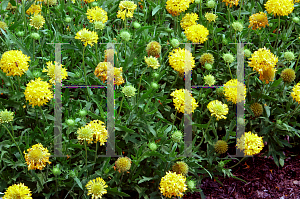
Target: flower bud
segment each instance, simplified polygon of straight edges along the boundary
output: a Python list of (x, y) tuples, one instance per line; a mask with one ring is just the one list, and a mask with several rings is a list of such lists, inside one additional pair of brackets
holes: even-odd
[(80, 116), (83, 117), (87, 115), (87, 111), (85, 110), (80, 110), (79, 113)]
[(281, 73), (281, 78), (282, 78), (284, 82), (291, 83), (293, 80), (294, 82), (295, 76), (296, 78), (295, 71), (293, 69), (288, 68), (284, 69)]
[(91, 6), (92, 5), (94, 7), (98, 6), (98, 2), (92, 2)]
[(66, 122), (68, 126), (74, 126), (75, 125), (75, 121), (72, 119), (68, 119)]
[(205, 64), (205, 69), (207, 70), (211, 70), (212, 69), (212, 65), (208, 63)]
[(210, 8), (214, 8), (216, 6), (216, 2), (213, 0), (209, 0), (206, 4), (207, 7)]
[(30, 37), (36, 40), (40, 39), (40, 35), (37, 33), (31, 33)]
[(151, 143), (150, 142), (148, 146), (151, 151), (155, 151), (157, 148), (157, 147), (156, 143), (152, 142)]
[(228, 145), (226, 141), (222, 140), (219, 140), (215, 143), (214, 147), (216, 152), (220, 154), (226, 153), (228, 149)]
[(159, 76), (159, 74), (158, 73), (154, 73), (151, 75), (155, 78), (158, 78)]
[(73, 178), (77, 177), (77, 175), (75, 171), (74, 170), (72, 171), (70, 169), (69, 173), (69, 176)]
[(173, 141), (178, 143), (182, 140), (183, 136), (181, 132), (179, 131), (175, 131), (172, 135), (172, 139)]
[(262, 113), (263, 115), (263, 106), (261, 104), (257, 103), (253, 103), (250, 107), (250, 108), (254, 114), (256, 118), (257, 117), (260, 116)]
[(187, 180), (187, 185), (189, 189), (194, 189), (196, 186), (195, 181), (189, 180), (188, 182)]
[(249, 57), (250, 57), (252, 53), (251, 52), (249, 49), (245, 49), (244, 52), (244, 56), (248, 58)]
[(167, 28), (166, 31), (166, 32), (171, 33), (173, 30), (171, 28)]
[(95, 21), (97, 22), (94, 22), (95, 29), (103, 30), (105, 26), (105, 24), (100, 21)]
[(134, 28), (137, 29), (141, 27), (140, 23), (136, 22), (134, 22), (133, 25)]
[(17, 36), (22, 37), (26, 34), (25, 33), (24, 31), (18, 31), (16, 34)]
[(174, 38), (170, 41), (170, 44), (174, 47), (172, 48), (177, 48), (180, 44), (178, 40)]
[(41, 76), (42, 74), (40, 71), (36, 70), (34, 71), (32, 72), (34, 73), (32, 73), (35, 78), (37, 78)]
[(232, 26), (235, 31), (237, 31), (241, 32), (243, 29), (243, 24), (239, 22), (234, 22), (233, 21)]
[(222, 39), (222, 44), (225, 45), (227, 45), (228, 44), (228, 40), (225, 38)]
[(284, 57), (287, 61), (291, 61), (295, 59), (295, 57), (293, 52), (286, 52), (284, 53)]
[(70, 23), (72, 19), (71, 17), (67, 16), (65, 19), (66, 24), (67, 23)]
[(153, 82), (152, 81), (151, 86), (153, 89), (158, 89), (159, 85), (157, 83)]
[(282, 121), (280, 120), (276, 120), (276, 123), (279, 125), (283, 124), (282, 123)]
[(120, 35), (121, 39), (127, 42), (131, 39), (131, 35), (128, 31), (124, 31), (120, 33)]
[(294, 23), (299, 23), (300, 19), (297, 17), (293, 17), (293, 19), (292, 19)]
[(235, 60), (233, 55), (231, 53), (227, 53), (223, 55), (223, 58), (226, 63), (231, 63)]
[(61, 174), (61, 170), (59, 168), (55, 167), (54, 169), (53, 167), (52, 173), (56, 176), (60, 175)]

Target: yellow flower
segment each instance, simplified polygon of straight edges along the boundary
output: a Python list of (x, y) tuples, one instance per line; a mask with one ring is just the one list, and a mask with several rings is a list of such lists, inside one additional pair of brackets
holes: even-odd
[(210, 75), (206, 75), (205, 77), (204, 75), (205, 84), (208, 84), (210, 86), (214, 84), (215, 82), (214, 76)]
[(107, 193), (107, 190), (104, 188), (107, 188), (106, 182), (100, 177), (97, 178), (92, 180), (90, 180), (86, 185), (86, 189), (87, 187), (88, 191), (87, 195), (92, 195), (92, 199), (96, 199), (100, 198), (101, 199), (103, 195)]
[(237, 6), (239, 1), (240, 0), (223, 0), (221, 1), (226, 3), (226, 5), (227, 7), (229, 3), (229, 7), (233, 7), (231, 6), (233, 5)]
[(296, 83), (298, 84), (294, 86), (292, 90), (294, 91), (291, 93), (291, 95), (295, 101), (299, 103), (300, 105), (300, 83)]
[[(170, 94), (173, 98), (173, 102), (176, 110), (179, 112), (184, 113), (185, 109), (185, 93), (187, 92), (191, 93), (188, 90), (184, 89), (177, 90), (177, 89)], [(195, 110), (198, 106), (198, 104), (194, 98), (193, 99), (192, 94), (188, 95), (189, 98), (188, 101), (191, 101), (191, 105), (188, 106), (187, 113), (189, 114)]]
[(51, 164), (50, 160), (49, 162), (50, 152), (49, 154), (47, 148), (44, 148), (42, 144), (38, 143), (40, 144), (33, 145), (32, 148), (28, 149), (27, 150), (28, 153), (25, 153), (25, 150), (24, 152), (27, 165), (28, 165), (28, 170), (38, 169), (41, 170), (46, 166), (46, 162), (47, 163)]
[(45, 4), (50, 6), (55, 5), (57, 4), (57, 0), (43, 0), (43, 1)]
[(261, 81), (265, 81), (266, 84), (270, 83), (268, 82), (270, 81), (274, 81), (275, 76), (275, 72), (278, 71), (274, 68), (270, 68), (268, 69), (263, 71), (263, 73), (261, 73), (259, 78)]
[(149, 68), (149, 66), (152, 67), (154, 69), (158, 69), (156, 68), (160, 67), (160, 65), (156, 57), (150, 56), (151, 57), (146, 58), (148, 57), (144, 57), (146, 63)]
[(38, 14), (33, 14), (35, 15), (31, 17), (30, 20), (30, 25), (36, 28), (37, 29), (38, 29), (42, 28), (44, 23), (45, 23), (45, 20), (42, 15)]
[(27, 9), (26, 14), (30, 15), (31, 14), (39, 14), (41, 11), (41, 6), (39, 5), (32, 4), (28, 10)]
[(222, 119), (226, 119), (225, 115), (229, 114), (228, 113), (228, 109), (229, 111), (227, 104), (221, 104), (223, 103), (217, 100), (214, 100), (209, 103), (207, 107), (211, 113), (211, 116), (215, 115), (217, 119), (217, 120)]
[(226, 152), (228, 149), (228, 145), (226, 141), (222, 140), (218, 140), (215, 144), (214, 147), (216, 152), (220, 154), (226, 153)]
[(42, 81), (40, 77), (38, 79), (34, 80), (32, 80), (27, 84), (25, 92), (24, 92), (26, 100), (30, 102), (28, 103), (33, 106), (41, 106), (45, 104), (50, 101), (53, 97), (53, 92), (50, 90), (51, 86), (50, 84), (44, 81)]
[(257, 154), (261, 151), (264, 146), (263, 140), (262, 137), (257, 136), (257, 134), (252, 134), (250, 130), (249, 132), (244, 132), (246, 133), (241, 136), (242, 137), (237, 139), (237, 148), (241, 150), (241, 151), (244, 150), (244, 154), (247, 155), (253, 155)]
[(23, 51), (15, 50), (10, 50), (12, 51), (7, 51), (2, 54), (2, 57), (0, 61), (0, 67), (7, 76), (22, 76), (28, 69), (28, 62), (30, 61), (30, 57), (28, 57), (21, 52)]
[(3, 199), (32, 199), (31, 194), (32, 196), (30, 189), (22, 183), (18, 184), (16, 184), (9, 186), (4, 194)]
[(246, 93), (246, 86), (243, 84), (237, 81), (237, 79), (232, 79), (225, 84), (224, 85), (224, 94), (227, 100), (233, 102), (235, 104), (243, 101), (244, 99), (245, 101)]
[(170, 198), (174, 196), (177, 196), (182, 197), (184, 192), (187, 190), (187, 185), (185, 184), (186, 180), (186, 177), (181, 174), (177, 174), (174, 172), (168, 171), (164, 177), (162, 177), (159, 188), (162, 194), (166, 197)]
[(210, 22), (214, 21), (214, 23), (217, 18), (217, 15), (216, 15), (212, 13), (206, 13), (205, 16), (206, 19)]
[[(0, 22), (0, 29), (2, 29), (5, 31), (8, 27), (6, 23), (1, 21)], [(2, 34), (1, 30), (0, 30), (0, 34)]]
[(107, 12), (101, 8), (100, 8), (97, 6), (89, 9), (88, 9), (86, 14), (88, 19), (89, 19), (91, 23), (98, 21), (96, 22), (102, 22), (104, 24), (108, 19)]
[(81, 128), (77, 130), (77, 139), (80, 141), (78, 142), (82, 142), (81, 143), (85, 141), (89, 144), (94, 142), (93, 141), (94, 132), (90, 127), (86, 125), (87, 126), (81, 127)]
[(112, 49), (109, 49), (104, 51), (105, 53), (105, 58), (104, 62), (107, 62), (107, 57), (114, 57), (114, 52), (117, 56), (117, 52)]
[(99, 142), (100, 144), (100, 146), (105, 144), (106, 141), (107, 143), (108, 134), (106, 128), (105, 130), (104, 122), (103, 122), (99, 120), (95, 120), (91, 121), (87, 126), (93, 131), (93, 137), (96, 143)]
[(182, 19), (180, 23), (181, 27), (184, 29), (193, 25), (196, 25), (198, 20), (198, 14), (194, 13), (187, 13)]
[[(195, 62), (194, 57), (193, 57), (191, 52), (190, 52), (185, 49), (177, 48), (179, 49), (174, 49), (173, 51), (169, 53), (169, 63), (174, 70), (179, 72), (183, 74), (183, 73), (188, 71), (195, 67)], [(190, 57), (190, 63), (185, 64), (186, 59), (185, 55), (187, 54), (188, 60), (188, 62)]]
[(160, 55), (161, 53), (161, 46), (158, 42), (154, 41), (151, 41), (151, 42), (147, 44), (146, 49), (146, 50), (148, 54), (149, 57), (150, 55), (156, 57), (157, 59)]
[(84, 45), (87, 46), (87, 44), (90, 44), (91, 46), (95, 45), (92, 43), (96, 43), (98, 39), (98, 34), (96, 32), (87, 30), (85, 27), (84, 29), (83, 29), (76, 33), (75, 39), (78, 39), (82, 41), (83, 43), (84, 41)]
[[(104, 83), (107, 79), (107, 68), (108, 66), (112, 67), (110, 62), (100, 62), (97, 66), (94, 73), (97, 77), (100, 77), (103, 82)], [(122, 76), (122, 67), (120, 68), (115, 68), (114, 66), (114, 84), (120, 85), (125, 82)]]
[(119, 157), (115, 163), (114, 169), (119, 171), (119, 173), (124, 172), (129, 170), (131, 166), (131, 159), (127, 157)]
[(206, 63), (213, 64), (214, 62), (214, 58), (212, 54), (210, 53), (205, 53), (201, 55), (200, 60), (201, 65), (205, 65)]
[(190, 1), (188, 0), (167, 0), (166, 4), (166, 8), (169, 13), (173, 15), (171, 16), (177, 16), (182, 12), (186, 11), (189, 7)]
[(274, 68), (278, 61), (278, 58), (270, 52), (271, 51), (266, 49), (266, 48), (260, 48), (252, 54), (251, 58), (249, 58), (250, 62), (248, 62), (248, 65), (261, 74), (266, 70), (269, 69)]
[(6, 10), (10, 10), (14, 11), (15, 10), (17, 6), (11, 6), (13, 5), (9, 2), (6, 8)]
[(131, 18), (133, 17), (133, 13), (134, 11), (137, 7), (137, 5), (132, 1), (121, 1), (119, 4), (120, 11), (119, 9), (117, 17), (123, 19), (121, 20), (125, 20), (125, 16), (127, 18)]
[[(95, 1), (96, 0), (83, 0), (87, 3), (91, 3)], [(74, 0), (71, 1), (75, 1), (73, 3), (76, 1)]]
[(14, 115), (13, 117), (14, 112), (9, 111), (8, 112), (6, 108), (4, 111), (0, 111), (0, 124), (12, 122), (10, 121), (13, 121)]
[(125, 82), (122, 76), (122, 67), (118, 68), (114, 68), (114, 72), (115, 76), (114, 84), (119, 85), (124, 84), (122, 83), (126, 83)]
[(206, 37), (210, 34), (209, 33), (208, 29), (201, 25), (197, 24), (198, 25), (193, 25), (187, 28), (184, 32), (188, 40), (192, 41), (194, 43), (201, 43), (201, 44), (205, 42), (208, 38)]
[(272, 13), (273, 13), (276, 18), (276, 15), (281, 16), (286, 16), (291, 13), (292, 13), (294, 9), (294, 5), (293, 0), (284, 0), (286, 1), (278, 0), (269, 0), (265, 3), (267, 4), (264, 4), (266, 9), (269, 14)]
[(254, 14), (249, 17), (249, 21), (250, 25), (249, 24), (248, 28), (252, 27), (253, 31), (254, 30), (258, 28), (261, 29), (261, 27), (263, 27), (265, 28), (266, 24), (267, 25), (269, 26), (267, 17), (266, 13), (261, 12), (259, 13)]
[(172, 167), (172, 170), (178, 174), (187, 175), (188, 173), (189, 168), (187, 164), (185, 162), (181, 161), (177, 161)]
[(64, 65), (61, 65), (61, 72), (60, 74), (55, 74), (55, 66), (54, 64), (56, 63), (55, 60), (53, 65), (52, 62), (53, 61), (50, 61), (46, 63), (47, 65), (47, 69), (43, 69), (42, 73), (43, 72), (48, 72), (47, 74), (51, 79), (49, 81), (50, 83), (55, 85), (55, 78), (58, 78), (59, 82), (60, 81), (67, 78), (68, 75), (67, 74), (66, 68), (63, 68), (62, 66)]

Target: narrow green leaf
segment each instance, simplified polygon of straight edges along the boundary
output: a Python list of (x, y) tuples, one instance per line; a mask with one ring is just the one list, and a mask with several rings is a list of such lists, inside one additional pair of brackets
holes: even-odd
[(154, 16), (161, 8), (159, 4), (158, 6), (153, 9), (152, 12), (152, 16)]
[(74, 179), (80, 188), (83, 190), (82, 184), (80, 180), (76, 177)]
[(129, 197), (131, 196), (123, 192), (118, 191), (117, 188), (118, 187), (113, 187), (115, 188), (106, 188), (107, 192), (107, 194), (113, 195), (114, 196), (118, 195), (119, 196)]

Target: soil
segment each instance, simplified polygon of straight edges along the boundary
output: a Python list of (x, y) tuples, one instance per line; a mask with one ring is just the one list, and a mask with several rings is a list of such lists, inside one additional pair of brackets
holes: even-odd
[[(218, 198), (227, 199), (254, 199), (258, 198), (273, 199), (300, 199), (300, 156), (298, 151), (295, 152), (285, 151), (286, 157), (284, 167), (277, 167), (272, 158), (260, 157), (248, 158), (232, 169), (232, 174), (246, 181), (247, 183), (231, 178), (220, 176), (217, 177), (223, 184), (223, 186), (209, 177), (202, 180), (200, 187), (207, 199), (220, 199)], [(200, 193), (187, 193), (182, 199), (201, 199)], [(233, 161), (232, 164), (227, 166), (229, 167), (235, 164)]]

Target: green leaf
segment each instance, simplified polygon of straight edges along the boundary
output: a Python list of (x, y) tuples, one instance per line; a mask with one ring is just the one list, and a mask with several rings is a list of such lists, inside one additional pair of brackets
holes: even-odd
[(127, 126), (122, 126), (118, 124), (116, 124), (115, 127), (115, 129), (119, 131), (123, 131), (133, 133), (135, 133), (135, 131), (126, 127)]
[(76, 177), (74, 179), (80, 188), (83, 190), (82, 184), (80, 180)]
[(119, 196), (129, 197), (131, 196), (123, 192), (118, 191), (117, 187), (113, 187), (115, 188), (106, 188), (107, 192), (107, 194), (113, 195), (114, 196), (118, 195)]
[(284, 159), (280, 158), (279, 157), (279, 162), (282, 168), (284, 165)]
[(2, 10), (6, 10), (6, 8), (8, 4), (9, 0), (4, 0), (3, 2), (2, 0), (1, 6)]
[(161, 8), (159, 4), (158, 6), (154, 8), (152, 12), (152, 16), (154, 16), (158, 11), (158, 10), (162, 9)]
[(155, 178), (153, 177), (148, 177), (142, 176), (143, 179), (139, 180), (138, 183), (138, 184), (142, 183), (146, 181), (149, 181)]
[(282, 78), (277, 79), (279, 80), (275, 80), (271, 86), (272, 87), (276, 87), (282, 82)]
[(266, 110), (267, 116), (269, 119), (270, 115), (270, 107), (266, 105), (264, 105), (265, 110)]

